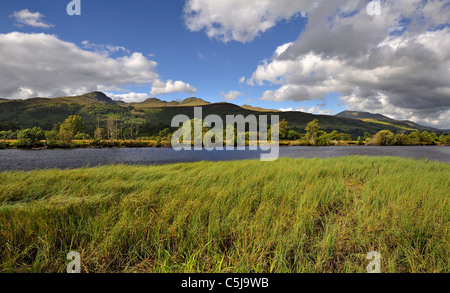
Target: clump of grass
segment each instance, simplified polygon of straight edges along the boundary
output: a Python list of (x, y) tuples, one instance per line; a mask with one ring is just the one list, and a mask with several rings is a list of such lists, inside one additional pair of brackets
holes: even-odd
[(82, 272), (274, 272), (278, 273), (309, 272), (365, 272), (368, 262), (365, 257), (369, 251), (378, 251), (382, 258), (382, 272), (450, 272), (449, 263), (450, 240), (449, 164), (398, 158), (346, 157), (329, 159), (281, 159), (275, 162), (244, 161), (230, 162), (205, 162), (146, 167), (136, 166), (108, 166), (95, 168), (60, 171), (8, 172), (0, 174), (0, 272), (64, 272), (67, 264), (66, 254), (74, 249), (82, 255)]

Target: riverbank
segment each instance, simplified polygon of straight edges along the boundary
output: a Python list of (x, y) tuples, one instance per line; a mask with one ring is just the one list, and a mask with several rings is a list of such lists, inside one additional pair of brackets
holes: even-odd
[[(17, 140), (5, 140), (0, 142), (0, 149), (32, 149), (36, 150), (49, 149), (65, 149), (88, 148), (162, 148), (172, 148), (171, 140), (100, 140), (95, 141), (89, 140), (75, 140), (70, 143), (58, 142), (54, 142), (50, 145), (43, 141), (42, 141), (34, 147), (20, 147)], [(280, 141), (279, 146), (312, 146), (310, 143), (302, 141)], [(353, 141), (345, 142), (334, 142), (330, 145), (336, 146), (355, 145), (359, 144)], [(249, 146), (249, 141), (246, 141), (246, 146)], [(192, 146), (194, 146), (194, 142), (192, 142)], [(226, 146), (226, 142), (224, 142), (224, 146)]]
[(73, 250), (81, 253), (82, 272), (278, 272), (365, 272), (368, 262), (365, 257), (371, 250), (381, 253), (381, 272), (450, 272), (448, 254), (450, 247), (448, 210), (450, 210), (448, 177), (450, 166), (444, 163), (396, 158), (347, 157), (326, 159), (281, 159), (275, 162), (241, 161), (212, 163), (204, 162), (158, 166), (114, 166), (60, 171), (56, 170), (0, 173), (0, 247), (0, 272), (64, 272), (67, 264), (66, 255)]
[[(114, 141), (106, 140), (99, 140), (95, 141), (89, 140), (75, 140), (70, 143), (59, 142), (55, 142), (49, 145), (44, 141), (42, 141), (34, 147), (20, 147), (17, 140), (4, 140), (0, 142), (0, 150), (5, 149), (31, 149), (35, 150), (54, 149), (66, 149), (89, 148), (171, 148), (172, 146), (170, 140), (112, 140)], [(299, 146), (304, 146), (321, 147), (305, 141), (295, 140), (297, 141), (279, 141), (280, 147)], [(357, 141), (332, 141), (328, 146), (369, 146), (369, 144), (362, 144)], [(429, 145), (425, 144), (414, 145), (417, 146), (447, 146), (442, 144)], [(246, 146), (249, 146), (249, 141), (246, 141)], [(226, 146), (226, 142), (224, 142), (224, 146)], [(191, 146), (194, 146), (193, 141)]]
[[(244, 150), (218, 150), (210, 151), (206, 150), (176, 151), (171, 148), (76, 148), (74, 149), (55, 149), (37, 150), (12, 149), (0, 151), (0, 172), (19, 170), (27, 171), (47, 169), (71, 169), (109, 165), (159, 165), (189, 162), (213, 161), (215, 162), (260, 159), (262, 154), (268, 153), (260, 149), (253, 151), (248, 148)], [(450, 164), (450, 147), (414, 146), (416, 147), (400, 146), (385, 147), (377, 146), (335, 146), (319, 147), (315, 146), (307, 147), (279, 147), (279, 158), (326, 158), (352, 156), (400, 157), (421, 160), (439, 161)]]
[(42, 141), (34, 147), (20, 147), (17, 140), (5, 140), (0, 142), (0, 149), (32, 149), (36, 150), (51, 149), (66, 149), (89, 148), (150, 148), (171, 147), (171, 142), (167, 140), (112, 140), (114, 141), (106, 140), (99, 140), (95, 141), (91, 140), (75, 140), (70, 143), (67, 143), (58, 141), (51, 144), (46, 143), (46, 141)]

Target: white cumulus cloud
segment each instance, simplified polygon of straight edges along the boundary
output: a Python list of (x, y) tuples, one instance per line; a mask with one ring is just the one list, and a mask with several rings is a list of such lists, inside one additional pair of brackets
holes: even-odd
[(106, 95), (112, 99), (118, 101), (122, 101), (128, 103), (137, 103), (142, 102), (150, 98), (150, 96), (149, 95), (145, 93), (141, 93), (131, 92), (121, 94), (117, 94), (110, 92), (105, 92)]
[(60, 40), (55, 36), (42, 33), (38, 34), (28, 34), (16, 32), (5, 34), (0, 34), (0, 90), (0, 97), (7, 98), (29, 98), (37, 96), (46, 97), (74, 94), (96, 90), (115, 90), (120, 86), (132, 84), (141, 85), (152, 82), (159, 76), (156, 70), (157, 62), (148, 59), (138, 52), (116, 58), (112, 58), (95, 52), (83, 50), (73, 43)]
[(43, 20), (45, 17), (44, 15), (38, 12), (31, 12), (27, 9), (25, 9), (20, 11), (16, 11), (9, 17), (13, 18), (16, 21), (16, 25), (20, 27), (25, 26), (29, 26), (39, 28), (43, 28), (47, 29), (54, 26), (53, 25), (47, 23)]
[(318, 106), (315, 106), (311, 107), (298, 107), (295, 109), (291, 107), (289, 108), (284, 108), (280, 109), (280, 111), (285, 112), (300, 112), (313, 114), (324, 115), (331, 115), (333, 114), (333, 110), (326, 110), (322, 109)]
[(207, 35), (211, 38), (215, 38), (224, 42), (228, 42), (233, 40), (241, 42), (249, 42), (259, 35), (265, 32), (276, 25), (278, 21), (288, 20), (298, 15), (306, 15), (310, 9), (316, 5), (314, 1), (302, 0), (229, 0), (225, 1), (215, 0), (188, 0), (185, 5), (184, 10), (184, 16), (185, 22), (189, 30), (194, 31), (198, 31), (205, 30)]
[(153, 82), (150, 94), (154, 96), (163, 94), (176, 93), (187, 93), (194, 94), (197, 90), (197, 89), (189, 84), (182, 81), (177, 81), (169, 80), (165, 82), (161, 80), (158, 79)]
[(227, 92), (229, 93), (222, 92), (221, 95), (223, 95), (225, 100), (227, 101), (231, 101), (237, 99), (239, 97), (244, 95), (244, 94), (238, 91), (232, 91), (234, 90)]
[(132, 53), (126, 48), (122, 46), (118, 46), (101, 44), (96, 44), (92, 43), (87, 40), (86, 40), (82, 42), (82, 44), (84, 49), (90, 49), (98, 53), (100, 53), (104, 55), (108, 55), (112, 53), (123, 52), (124, 52), (128, 54)]
[(272, 101), (292, 101), (323, 100), (331, 93), (340, 94), (342, 102), (351, 110), (356, 110), (382, 113), (397, 119), (410, 120), (432, 126), (446, 129), (450, 128), (450, 17), (450, 4), (446, 1), (431, 0), (426, 2), (420, 1), (383, 1), (382, 16), (369, 16), (366, 11), (367, 1), (357, 0), (322, 1), (308, 16), (308, 23), (296, 41), (279, 46), (270, 59), (264, 60), (247, 80), (248, 85), (271, 84), (278, 88), (263, 92), (261, 99)]
[[(42, 33), (38, 34), (29, 34), (16, 32), (5, 34), (0, 34), (0, 98), (17, 99), (25, 99), (35, 97), (51, 97), (83, 94), (90, 91), (123, 91), (120, 87), (132, 85), (153, 85), (152, 94), (157, 94), (175, 92), (186, 92), (193, 93), (197, 90), (188, 84), (181, 81), (174, 81), (163, 82), (159, 80), (159, 75), (156, 70), (157, 63), (145, 57), (142, 53), (136, 52), (131, 53), (128, 49), (118, 46), (92, 44), (87, 41), (82, 43), (84, 48), (93, 50), (85, 50), (70, 42), (62, 41), (56, 36)], [(118, 95), (113, 95), (115, 99), (131, 102), (140, 102), (150, 97), (146, 94), (138, 93), (127, 93)], [(120, 53), (126, 54), (116, 58), (111, 57), (110, 53)]]

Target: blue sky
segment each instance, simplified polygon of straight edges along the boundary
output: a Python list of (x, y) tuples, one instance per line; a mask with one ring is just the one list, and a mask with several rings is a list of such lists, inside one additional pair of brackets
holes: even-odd
[[(182, 16), (184, 1), (173, 0), (169, 1), (159, 0), (146, 1), (136, 0), (127, 1), (121, 0), (82, 0), (82, 16), (69, 16), (66, 12), (66, 6), (71, 1), (51, 0), (38, 1), (32, 0), (8, 1), (2, 5), (1, 26), (1, 33), (16, 31), (31, 33), (43, 32), (49, 34), (56, 34), (60, 39), (74, 43), (82, 47), (82, 42), (87, 40), (91, 43), (122, 46), (133, 52), (141, 52), (159, 64), (157, 70), (163, 79), (183, 80), (199, 90), (193, 95), (212, 102), (224, 101), (222, 93), (227, 93), (232, 90), (242, 92), (244, 95), (231, 102), (242, 105), (247, 102), (253, 105), (264, 107), (283, 108), (297, 106), (297, 103), (274, 103), (258, 100), (262, 91), (273, 88), (269, 86), (253, 87), (238, 83), (241, 76), (250, 76), (260, 61), (270, 57), (278, 45), (296, 40), (306, 21), (300, 17), (280, 23), (265, 34), (246, 44), (234, 41), (226, 44), (218, 40), (212, 40), (202, 32), (192, 32), (187, 29)], [(10, 16), (13, 12), (27, 9), (33, 12), (39, 12), (45, 16), (44, 20), (55, 26), (49, 29), (35, 28), (30, 26), (18, 27)], [(170, 93), (156, 96), (164, 100), (182, 99), (192, 96), (188, 93)], [(125, 87), (134, 91), (147, 93), (151, 86), (131, 86)]]
[[(269, 1), (266, 7), (257, 1), (173, 0), (130, 1), (118, 0), (81, 0), (82, 16), (68, 16), (65, 9), (70, 0), (4, 0), (0, 13), (0, 32), (8, 42), (14, 37), (14, 44), (27, 44), (39, 52), (72, 44), (77, 47), (70, 56), (84, 55), (86, 50), (104, 56), (103, 63), (119, 63), (103, 71), (123, 70), (128, 73), (131, 67), (121, 63), (122, 57), (140, 53), (135, 59), (142, 61), (141, 67), (148, 71), (141, 84), (134, 84), (132, 74), (122, 79), (117, 76), (115, 82), (100, 82), (108, 73), (81, 71), (95, 79), (99, 75), (98, 88), (117, 97), (129, 93), (141, 94), (139, 99), (154, 96), (167, 101), (195, 96), (211, 102), (225, 101), (226, 94), (237, 93), (229, 102), (275, 109), (296, 110), (316, 113), (335, 114), (346, 109), (383, 113), (394, 118), (409, 119), (428, 125), (444, 127), (448, 125), (448, 82), (441, 81), (443, 90), (430, 95), (430, 91), (419, 97), (408, 98), (408, 86), (399, 90), (390, 84), (396, 78), (401, 82), (417, 80), (417, 76), (393, 76), (398, 69), (381, 73), (387, 80), (377, 77), (360, 81), (359, 78), (379, 74), (377, 70), (393, 64), (380, 64), (370, 69), (359, 72), (361, 68), (372, 66), (374, 53), (381, 45), (398, 50), (391, 44), (424, 34), (428, 31), (439, 31), (431, 38), (448, 37), (448, 6), (445, 1), (399, 1), (395, 4), (382, 0), (384, 10), (380, 16), (368, 16), (365, 7), (370, 1), (339, 1), (319, 5), (320, 1)], [(60, 81), (65, 85), (58, 89), (41, 83), (50, 83), (56, 78), (43, 79), (29, 73), (29, 78), (20, 89), (0, 89), (0, 96), (7, 98), (28, 97), (24, 94), (49, 95), (61, 93), (77, 93), (74, 82)], [(62, 64), (40, 58), (37, 63), (54, 72)], [(162, 86), (177, 81), (180, 92), (167, 88), (161, 92), (155, 90), (157, 80)], [(88, 90), (95, 89), (96, 83), (80, 78), (78, 87)], [(416, 70), (417, 63), (413, 56), (403, 56), (410, 59), (410, 70)], [(418, 23), (413, 20), (420, 13), (421, 30), (411, 28)], [(278, 56), (274, 52), (283, 44), (289, 44)], [(16, 72), (18, 66), (12, 66), (4, 71)], [(352, 63), (360, 62), (356, 71)], [(154, 69), (151, 64), (154, 60), (158, 64)], [(28, 22), (34, 17), (38, 24)], [(432, 11), (434, 16), (430, 18), (427, 11)], [(434, 11), (443, 11), (440, 17)], [(47, 42), (48, 48), (38, 42)], [(85, 60), (93, 61), (94, 55)], [(48, 39), (52, 34), (57, 39)], [(427, 82), (436, 84), (436, 79)]]

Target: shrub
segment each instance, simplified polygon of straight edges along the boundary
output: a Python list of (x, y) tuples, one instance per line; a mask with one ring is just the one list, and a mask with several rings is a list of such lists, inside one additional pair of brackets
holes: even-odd
[(82, 133), (78, 132), (80, 133), (77, 133), (74, 137), (75, 140), (89, 140), (90, 138), (89, 134)]
[(42, 145), (40, 141), (45, 139), (45, 135), (44, 131), (40, 128), (33, 127), (35, 128), (31, 129), (25, 129), (18, 132), (18, 141), (17, 146), (20, 147), (34, 147)]
[(390, 146), (395, 144), (395, 136), (391, 131), (387, 130), (382, 130), (373, 137), (369, 144), (371, 145), (382, 146)]
[(318, 131), (317, 134), (315, 141), (315, 145), (320, 146), (326, 146), (330, 145), (329, 135), (324, 131)]
[(291, 141), (300, 139), (300, 134), (293, 130), (291, 130), (288, 132), (287, 139)]

